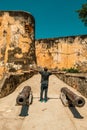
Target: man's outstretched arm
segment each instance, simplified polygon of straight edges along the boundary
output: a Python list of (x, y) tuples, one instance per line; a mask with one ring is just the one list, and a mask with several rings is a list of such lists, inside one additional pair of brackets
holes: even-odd
[(52, 74), (59, 74), (59, 72), (57, 71), (51, 71)]
[(40, 71), (34, 68), (31, 68), (30, 71), (37, 72), (38, 72)]

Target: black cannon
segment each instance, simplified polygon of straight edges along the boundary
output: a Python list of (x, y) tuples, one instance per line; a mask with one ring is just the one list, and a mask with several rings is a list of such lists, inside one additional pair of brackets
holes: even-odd
[(16, 103), (19, 105), (27, 105), (32, 104), (33, 97), (32, 93), (31, 88), (30, 86), (25, 86), (21, 92), (19, 94), (16, 99)]
[(83, 99), (82, 97), (77, 95), (67, 88), (65, 87), (64, 86), (61, 90), (61, 96), (60, 97), (62, 101), (65, 106), (70, 106), (70, 105), (79, 107), (83, 107), (85, 103), (84, 97)]

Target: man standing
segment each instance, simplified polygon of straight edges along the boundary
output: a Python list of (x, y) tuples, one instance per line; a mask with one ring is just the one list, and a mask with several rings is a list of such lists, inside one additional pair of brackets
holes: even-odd
[[(49, 80), (49, 76), (53, 74), (56, 74), (58, 72), (49, 72), (47, 67), (44, 67), (44, 69), (40, 71), (38, 70), (32, 69), (32, 70), (40, 73), (41, 75), (41, 81), (40, 94), (40, 101), (43, 102), (43, 101), (46, 102), (47, 102), (48, 97), (47, 99), (48, 88)], [(43, 97), (44, 95), (44, 99)]]
[[(38, 72), (41, 74), (41, 82), (40, 95), (40, 99), (41, 103), (42, 101), (46, 102), (47, 100), (48, 86), (49, 81), (49, 77), (52, 73), (53, 72), (49, 72), (47, 67), (44, 67), (44, 70)], [(43, 97), (43, 92), (44, 94), (44, 100)]]

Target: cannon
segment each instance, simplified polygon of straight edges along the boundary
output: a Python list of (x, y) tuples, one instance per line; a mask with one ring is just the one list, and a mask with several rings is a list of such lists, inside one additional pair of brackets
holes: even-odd
[(31, 87), (29, 86), (25, 86), (21, 92), (19, 94), (16, 99), (16, 103), (19, 105), (27, 105), (32, 104), (33, 99), (33, 95), (31, 89)]
[(65, 87), (64, 87), (62, 88), (61, 89), (61, 93), (60, 97), (62, 102), (65, 106), (70, 106), (83, 107), (85, 103), (85, 101), (83, 97), (79, 96), (73, 92), (69, 89)]

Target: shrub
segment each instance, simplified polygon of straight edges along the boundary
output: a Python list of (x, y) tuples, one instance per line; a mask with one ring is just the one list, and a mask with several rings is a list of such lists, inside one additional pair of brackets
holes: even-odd
[(62, 70), (70, 73), (79, 73), (79, 70), (71, 67), (72, 68), (67, 69), (65, 68)]

